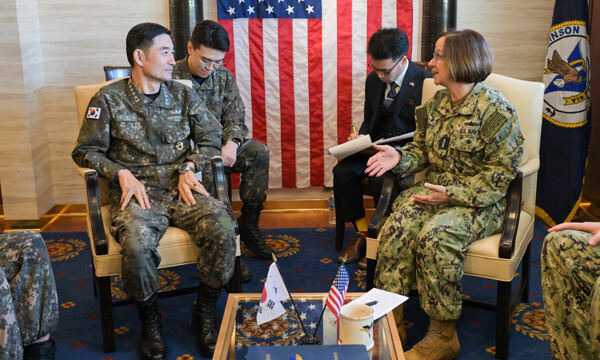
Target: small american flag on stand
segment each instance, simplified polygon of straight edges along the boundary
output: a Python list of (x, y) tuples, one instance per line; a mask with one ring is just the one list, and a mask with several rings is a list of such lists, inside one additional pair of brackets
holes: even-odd
[(343, 306), (349, 282), (349, 275), (345, 266), (342, 264), (339, 268), (330, 290), (326, 301), (326, 305), (335, 316), (338, 320), (340, 312), (342, 306)]

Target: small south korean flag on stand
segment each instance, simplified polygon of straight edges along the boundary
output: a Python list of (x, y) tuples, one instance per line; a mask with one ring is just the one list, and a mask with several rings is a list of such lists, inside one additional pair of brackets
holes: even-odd
[(269, 269), (263, 290), (257, 313), (257, 324), (260, 325), (270, 321), (284, 314), (285, 310), (281, 302), (289, 299), (289, 295), (285, 286), (283, 280), (275, 262), (270, 265)]

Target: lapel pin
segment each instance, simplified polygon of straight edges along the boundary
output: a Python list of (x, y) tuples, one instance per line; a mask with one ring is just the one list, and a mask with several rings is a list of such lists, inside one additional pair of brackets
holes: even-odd
[(414, 86), (414, 82), (409, 82), (409, 86)]

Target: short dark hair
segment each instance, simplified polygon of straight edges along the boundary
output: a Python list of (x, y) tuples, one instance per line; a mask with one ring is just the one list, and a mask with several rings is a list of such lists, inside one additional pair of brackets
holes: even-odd
[(368, 41), (367, 53), (371, 56), (372, 59), (379, 60), (389, 59), (396, 60), (408, 53), (409, 45), (407, 36), (403, 30), (396, 28), (382, 28), (375, 32)]
[(192, 33), (191, 42), (194, 49), (198, 49), (201, 45), (224, 52), (229, 52), (230, 41), (226, 30), (221, 25), (214, 21), (210, 20), (203, 20), (196, 25)]
[(445, 32), (441, 34), (440, 37), (445, 37), (444, 44), (444, 55), (451, 79), (458, 82), (471, 83), (475, 83), (484, 81), (492, 71), (494, 62), (493, 55), (485, 39), (481, 34), (474, 30), (468, 29)]
[(131, 28), (128, 33), (126, 39), (126, 51), (128, 62), (134, 67), (133, 54), (136, 49), (140, 49), (145, 52), (152, 46), (154, 38), (159, 35), (165, 34), (170, 35), (171, 31), (160, 24), (147, 22), (149, 23), (144, 23), (138, 24)]

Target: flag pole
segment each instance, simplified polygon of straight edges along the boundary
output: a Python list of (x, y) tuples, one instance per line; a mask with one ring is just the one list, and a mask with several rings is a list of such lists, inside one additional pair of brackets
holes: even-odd
[[(318, 345), (323, 344), (321, 340), (313, 334), (311, 337), (306, 330), (301, 317), (298, 311), (290, 291), (287, 288), (284, 280), (283, 284), (289, 296), (292, 303), (294, 309), (297, 315), (302, 327), (302, 329), (305, 335), (299, 339), (300, 345)], [(278, 265), (278, 260), (274, 253), (272, 253), (272, 257), (276, 267), (279, 273), (283, 280), (283, 276), (280, 271)]]
[(316, 325), (314, 332), (312, 336), (315, 337), (321, 322), (324, 314), (324, 312), (327, 306), (327, 305), (326, 301), (323, 307), (318, 322)]

